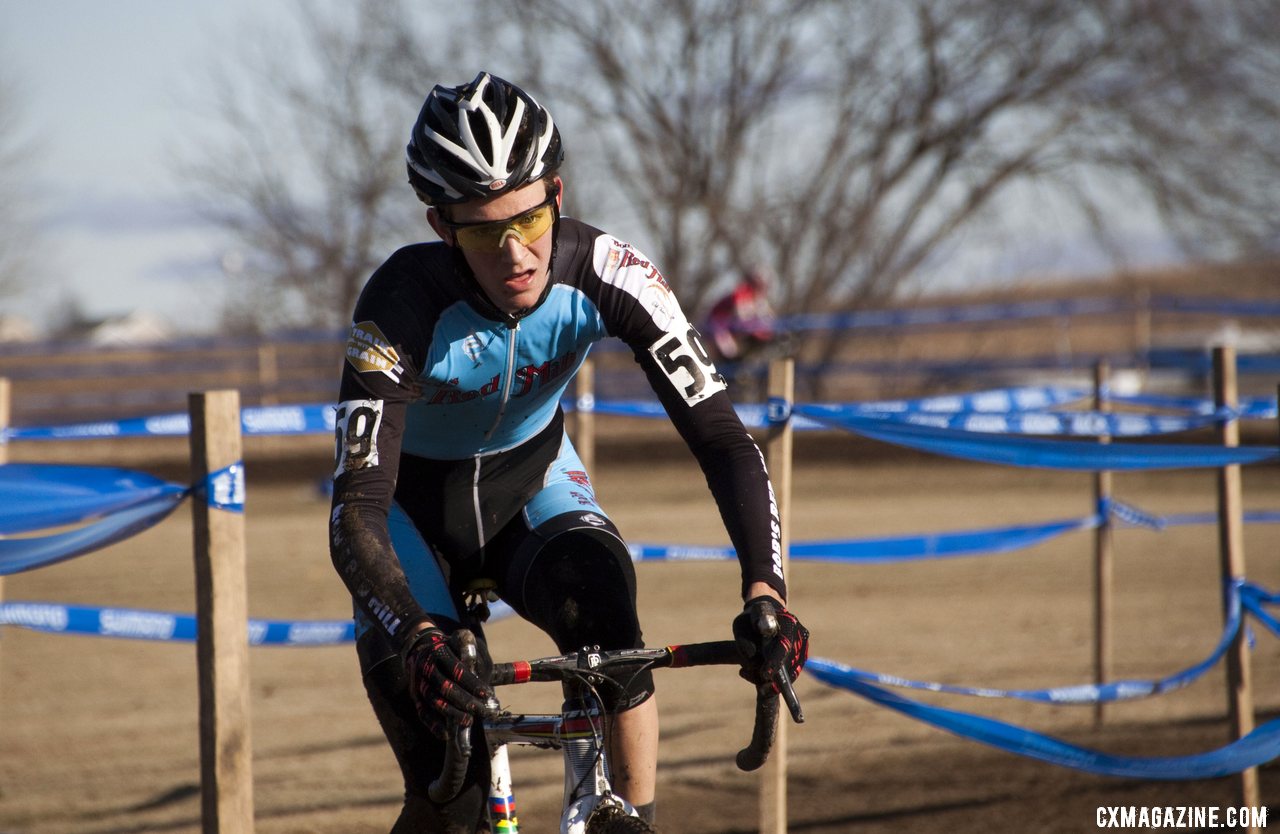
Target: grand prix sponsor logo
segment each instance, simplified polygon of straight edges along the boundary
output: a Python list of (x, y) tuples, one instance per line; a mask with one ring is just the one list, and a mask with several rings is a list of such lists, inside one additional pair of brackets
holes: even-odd
[(359, 372), (373, 372), (382, 373), (398, 384), (403, 370), (398, 353), (377, 325), (371, 321), (353, 323), (346, 346), (346, 360)]

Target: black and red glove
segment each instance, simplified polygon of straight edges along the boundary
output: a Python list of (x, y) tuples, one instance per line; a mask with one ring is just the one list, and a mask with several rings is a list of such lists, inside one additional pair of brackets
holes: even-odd
[(744, 660), (740, 675), (746, 680), (757, 685), (770, 684), (778, 691), (771, 670), (782, 668), (792, 683), (797, 679), (809, 655), (809, 632), (792, 613), (773, 597), (762, 595), (749, 600), (733, 622), (733, 635)]
[(418, 717), (434, 736), (443, 740), (447, 735), (447, 724), (451, 719), (463, 726), (470, 726), (474, 717), (482, 714), (486, 700), (492, 693), (479, 677), (462, 661), (446, 636), (440, 629), (431, 626), (415, 635), (403, 655), (409, 679), (410, 689)]

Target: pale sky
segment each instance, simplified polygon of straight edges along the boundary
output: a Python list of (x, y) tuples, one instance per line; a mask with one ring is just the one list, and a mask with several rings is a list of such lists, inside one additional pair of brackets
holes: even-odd
[(278, 17), (289, 10), (288, 4), (246, 0), (207, 2), (164, 2), (160, 0), (0, 0), (0, 65), (18, 89), (20, 123), (37, 148), (28, 174), (38, 198), (44, 273), (17, 300), (6, 298), (2, 304), (41, 323), (56, 317), (68, 298), (76, 296), (91, 317), (138, 309), (154, 311), (188, 330), (208, 329), (213, 323), (221, 243), (216, 232), (182, 211), (170, 161), (175, 149), (196, 126), (180, 97), (212, 62), (212, 49), (231, 40), (237, 25)]
[[(292, 4), (259, 0), (0, 0), (0, 68), (18, 87), (20, 125), (35, 141), (37, 152), (28, 176), (38, 200), (42, 269), (21, 297), (3, 299), (3, 312), (18, 312), (33, 320), (42, 331), (60, 317), (72, 297), (91, 318), (143, 309), (160, 315), (188, 334), (211, 332), (222, 300), (220, 263), (225, 244), (219, 232), (184, 211), (171, 160), (179, 147), (204, 129), (193, 115), (197, 108), (182, 96), (192, 94), (215, 62), (214, 50), (231, 46), (237, 27), (260, 28), (291, 18)], [(1053, 247), (1069, 249), (1077, 272), (1093, 272), (1101, 265), (1080, 262), (1085, 252), (1071, 234), (1056, 242), (1022, 236), (993, 241), (970, 237), (942, 255), (947, 273), (985, 274), (1042, 268)], [(1167, 257), (1160, 239), (1142, 242), (1140, 235), (1130, 238), (1157, 261)]]

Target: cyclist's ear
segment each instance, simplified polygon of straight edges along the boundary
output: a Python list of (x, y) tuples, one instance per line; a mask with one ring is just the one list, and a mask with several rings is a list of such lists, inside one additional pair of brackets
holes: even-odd
[(428, 223), (442, 241), (448, 245), (453, 246), (454, 242), (451, 231), (444, 225), (439, 211), (435, 206), (427, 207), (426, 216)]

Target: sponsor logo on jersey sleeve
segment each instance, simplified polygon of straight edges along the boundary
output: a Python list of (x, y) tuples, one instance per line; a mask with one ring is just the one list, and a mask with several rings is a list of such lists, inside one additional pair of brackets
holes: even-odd
[(377, 325), (371, 321), (353, 323), (346, 346), (346, 359), (357, 371), (363, 373), (374, 372), (384, 374), (394, 382), (399, 383), (403, 369), (398, 353)]
[(336, 459), (335, 478), (349, 472), (379, 465), (379, 458), (377, 440), (383, 412), (384, 400), (349, 400), (339, 404), (335, 417)]
[(593, 261), (598, 273), (605, 282), (618, 287), (636, 299), (659, 327), (665, 330), (673, 329), (686, 319), (667, 281), (655, 265), (632, 246), (607, 235), (603, 235), (596, 241)]

